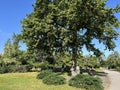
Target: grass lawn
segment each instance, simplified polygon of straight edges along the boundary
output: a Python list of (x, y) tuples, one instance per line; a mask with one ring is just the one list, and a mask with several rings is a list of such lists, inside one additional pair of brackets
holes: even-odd
[(83, 90), (78, 88), (68, 86), (67, 84), (63, 85), (56, 86), (52, 85), (47, 85), (43, 84), (41, 80), (36, 79), (36, 75), (39, 74), (35, 72), (32, 72), (28, 73), (12, 73), (4, 74), (0, 74), (0, 90)]

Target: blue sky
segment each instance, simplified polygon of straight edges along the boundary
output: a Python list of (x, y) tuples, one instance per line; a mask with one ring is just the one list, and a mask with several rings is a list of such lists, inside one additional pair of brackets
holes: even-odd
[[(4, 52), (3, 51), (4, 46), (7, 40), (12, 37), (13, 33), (17, 33), (16, 34), (21, 32), (21, 28), (22, 29), (20, 21), (24, 19), (23, 18), (27, 17), (26, 16), (26, 14), (28, 14), (32, 12), (33, 10), (32, 4), (37, 0), (1, 0), (0, 3), (0, 53)], [(110, 7), (114, 7), (117, 5), (115, 4), (120, 4), (120, 1), (118, 0), (108, 0), (107, 6)], [(120, 36), (116, 42), (115, 40), (117, 47), (116, 46), (115, 50), (120, 52)], [(104, 47), (101, 45), (97, 44), (97, 47), (101, 49), (102, 50), (104, 50)], [(117, 16), (116, 17), (120, 20), (120, 13), (115, 15)], [(102, 51), (105, 52), (107, 54), (111, 53), (111, 52), (107, 50), (108, 51)], [(84, 49), (86, 55), (87, 54), (89, 53), (85, 50)], [(118, 29), (119, 34), (120, 33), (120, 29)]]
[(31, 11), (32, 12), (33, 9), (32, 4), (36, 1), (34, 0), (1, 0), (0, 3), (0, 53), (4, 52), (3, 51), (4, 46), (7, 40), (12, 37), (13, 33), (17, 33), (16, 34), (21, 32), (21, 28), (22, 29), (20, 21), (24, 19), (22, 18), (25, 18), (27, 13), (28, 15)]

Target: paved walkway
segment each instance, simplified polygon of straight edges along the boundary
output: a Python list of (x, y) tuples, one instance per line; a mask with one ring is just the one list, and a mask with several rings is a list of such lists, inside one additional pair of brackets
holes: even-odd
[(107, 84), (106, 85), (108, 86), (105, 86), (105, 90), (120, 90), (120, 73), (116, 71), (106, 70), (103, 71), (106, 73), (107, 73), (107, 78), (106, 76), (107, 80)]

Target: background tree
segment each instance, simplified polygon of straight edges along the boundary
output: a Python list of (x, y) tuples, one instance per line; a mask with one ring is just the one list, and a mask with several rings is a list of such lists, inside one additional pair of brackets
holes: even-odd
[(35, 53), (39, 52), (39, 50), (41, 50), (48, 53), (52, 55), (53, 53), (60, 52), (62, 53), (68, 51), (72, 56), (73, 65), (74, 71), (76, 68), (78, 55), (82, 52), (83, 45), (84, 47), (85, 45), (88, 51), (93, 51), (95, 55), (100, 56), (101, 54), (100, 50), (97, 48), (95, 46), (94, 40), (97, 40), (105, 45), (106, 49), (113, 50), (115, 47), (114, 39), (118, 38), (118, 34), (115, 29), (119, 27), (119, 23), (118, 19), (114, 16), (114, 14), (120, 11), (120, 7), (116, 5), (116, 8), (110, 8), (106, 7), (106, 4), (107, 0), (79, 0), (36, 0), (36, 2), (34, 6), (34, 11), (25, 18), (22, 22), (23, 27), (22, 34), (23, 41), (25, 42), (28, 47), (28, 49)]
[(114, 68), (114, 69), (118, 67), (119, 67), (120, 62), (119, 64), (120, 57), (119, 53), (116, 51), (113, 52), (108, 56), (107, 61), (107, 65), (110, 70), (110, 68)]
[(54, 56), (55, 60), (55, 64), (54, 67), (59, 69), (59, 71), (62, 70), (60, 71), (64, 71), (68, 72), (70, 69), (72, 65), (71, 57), (72, 56), (68, 54), (70, 53), (66, 52), (64, 53), (66, 54), (62, 55), (60, 53), (56, 53), (58, 54)]
[(20, 49), (19, 51), (20, 45), (19, 44), (20, 40), (18, 38), (18, 34), (17, 36), (14, 32), (13, 34), (12, 41), (12, 50), (11, 54), (12, 52), (12, 57), (14, 57), (18, 56)]
[(0, 73), (7, 73), (9, 71), (7, 66), (14, 62), (12, 59), (12, 43), (10, 39), (8, 39), (4, 47), (4, 51), (1, 62), (0, 63), (1, 63), (0, 68)]
[(9, 58), (13, 57), (12, 56), (11, 51), (12, 53), (12, 44), (10, 39), (8, 39), (5, 45), (4, 50), (4, 57)]
[(86, 58), (86, 62), (85, 65), (87, 65), (93, 68), (99, 68), (100, 66), (100, 62), (99, 62), (97, 57), (92, 55), (84, 57)]

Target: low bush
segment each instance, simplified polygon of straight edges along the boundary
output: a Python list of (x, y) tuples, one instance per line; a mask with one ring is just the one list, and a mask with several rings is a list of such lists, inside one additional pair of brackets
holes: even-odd
[(0, 74), (6, 73), (10, 72), (8, 70), (8, 67), (6, 66), (0, 66)]
[(87, 90), (103, 90), (103, 88), (102, 83), (100, 78), (87, 75), (84, 75), (80, 74), (74, 77), (69, 80), (69, 85), (72, 86), (79, 88), (85, 88)]
[(56, 74), (51, 74), (47, 76), (48, 77), (43, 78), (43, 83), (49, 85), (60, 85), (65, 84), (65, 78), (61, 76), (59, 76)]
[(21, 66), (16, 66), (15, 71), (16, 72), (27, 72), (31, 70), (31, 67), (27, 65), (19, 65)]
[(52, 74), (54, 73), (50, 70), (43, 70), (45, 71), (41, 71), (37, 76), (37, 79), (42, 79), (47, 76), (51, 74)]
[(7, 68), (10, 74), (12, 72), (17, 72), (15, 70), (17, 66), (15, 65), (11, 65), (7, 66), (9, 68)]
[(15, 72), (15, 70), (16, 66), (14, 65), (10, 65), (6, 66), (8, 65), (4, 65), (0, 67), (0, 71), (1, 75), (3, 73), (8, 73)]
[(120, 67), (116, 67), (116, 70), (119, 71), (120, 71)]
[(31, 67), (27, 65), (23, 65), (19, 66), (15, 65), (10, 65), (6, 66), (8, 65), (2, 65), (4, 66), (0, 66), (0, 73), (5, 73), (18, 72), (26, 72), (31, 71)]

